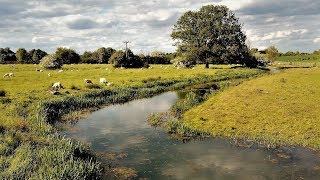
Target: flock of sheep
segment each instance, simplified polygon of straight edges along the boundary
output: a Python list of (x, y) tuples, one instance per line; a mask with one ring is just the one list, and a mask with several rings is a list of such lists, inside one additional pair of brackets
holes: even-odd
[[(59, 82), (55, 82), (52, 86), (52, 89), (55, 90), (64, 89), (63, 85)], [(108, 86), (112, 86), (115, 84), (112, 82), (108, 82), (106, 78), (100, 78), (100, 84), (103, 84)], [(10, 73), (12, 72), (9, 73), (5, 73), (3, 76), (3, 78), (7, 78), (14, 77), (14, 73)], [(93, 80), (88, 79), (84, 79), (84, 82), (86, 85), (93, 84), (92, 81)], [(42, 72), (44, 71), (40, 69), (36, 69), (37, 72)], [(64, 71), (62, 70), (57, 71), (60, 73)], [(49, 78), (51, 75), (51, 73), (48, 73)]]

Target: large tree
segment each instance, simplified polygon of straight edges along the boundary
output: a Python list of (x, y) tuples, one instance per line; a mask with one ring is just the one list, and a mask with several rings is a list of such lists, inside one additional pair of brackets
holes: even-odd
[(106, 48), (103, 47), (99, 48), (96, 52), (96, 53), (98, 57), (98, 63), (102, 64), (105, 63), (105, 64), (108, 63), (109, 59), (113, 54), (113, 52), (114, 54), (116, 50), (114, 50), (114, 49), (110, 47)]
[(16, 61), (16, 57), (14, 52), (9, 49), (11, 48), (6, 47), (8, 48), (0, 48), (0, 64), (11, 63), (17, 62)]
[[(208, 5), (203, 7), (198, 11), (188, 11), (182, 15), (174, 26), (171, 36), (176, 43), (180, 52), (187, 54), (196, 50), (199, 49), (199, 58), (207, 57), (204, 59), (207, 63), (209, 59), (212, 63), (240, 63), (249, 66), (254, 66), (255, 62), (250, 55), (249, 50), (245, 43), (246, 41), (246, 35), (241, 31), (242, 26), (239, 22), (234, 13), (225, 6), (220, 6)], [(188, 55), (194, 60), (194, 56)]]
[(56, 53), (55, 51), (56, 57), (57, 57), (61, 59), (62, 59), (64, 65), (65, 64), (75, 64), (79, 63), (80, 59), (80, 55), (77, 53), (72, 49), (65, 48), (61, 47), (59, 47), (58, 49), (57, 47)]
[(32, 59), (32, 63), (35, 64), (39, 64), (41, 59), (47, 55), (48, 55), (46, 52), (39, 49), (33, 49), (29, 51), (29, 53)]
[(27, 51), (27, 50), (23, 48), (19, 48), (16, 52), (16, 56), (17, 60), (19, 63), (28, 64), (32, 63), (32, 59), (30, 55)]

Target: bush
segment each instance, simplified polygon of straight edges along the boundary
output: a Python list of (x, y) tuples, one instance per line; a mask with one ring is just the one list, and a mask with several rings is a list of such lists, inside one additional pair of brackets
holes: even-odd
[(41, 59), (43, 60), (40, 61), (40, 65), (45, 68), (48, 69), (57, 69), (61, 68), (63, 64), (62, 60), (55, 55), (56, 54), (50, 54), (52, 55), (48, 55)]
[(6, 93), (4, 90), (0, 90), (0, 97), (5, 97)]
[(133, 54), (131, 50), (128, 50), (127, 55), (128, 53), (128, 57), (126, 57), (126, 53), (125, 52), (120, 50), (120, 51), (115, 52), (110, 58), (109, 63), (112, 64), (114, 65), (112, 66), (119, 68), (117, 67), (132, 68), (136, 68), (147, 67), (148, 65), (148, 64), (143, 62), (140, 57)]

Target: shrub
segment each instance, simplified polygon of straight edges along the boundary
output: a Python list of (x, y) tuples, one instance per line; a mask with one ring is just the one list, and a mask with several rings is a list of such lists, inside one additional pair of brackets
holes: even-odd
[(43, 67), (47, 69), (57, 69), (61, 68), (63, 64), (62, 60), (55, 55), (56, 54), (50, 54), (52, 55), (48, 55), (41, 59), (40, 64)]
[(126, 52), (122, 51), (118, 51), (113, 54), (110, 58), (109, 63), (114, 65), (112, 66), (116, 67), (135, 68), (148, 67), (148, 64), (143, 62), (140, 57), (133, 54), (131, 50), (128, 50), (127, 55), (126, 56)]

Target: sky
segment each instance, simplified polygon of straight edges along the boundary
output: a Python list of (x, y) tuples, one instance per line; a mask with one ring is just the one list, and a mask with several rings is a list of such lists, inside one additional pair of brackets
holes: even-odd
[(173, 26), (181, 15), (188, 10), (197, 10), (204, 5), (225, 5), (231, 9), (239, 19), (247, 36), (248, 44), (252, 47), (263, 49), (274, 44), (281, 52), (292, 51), (312, 52), (320, 48), (320, 0), (314, 0), (151, 0), (147, 1), (133, 0), (37, 0), (0, 0), (0, 47), (9, 47), (13, 50), (22, 47), (28, 50), (35, 48), (44, 50), (50, 53), (54, 52), (57, 47), (69, 47), (82, 54), (85, 50), (93, 51), (101, 47), (112, 47), (116, 49), (121, 49), (125, 48), (124, 41), (130, 41), (129, 46), (135, 53), (149, 53), (155, 50), (174, 52), (176, 48), (170, 36)]

